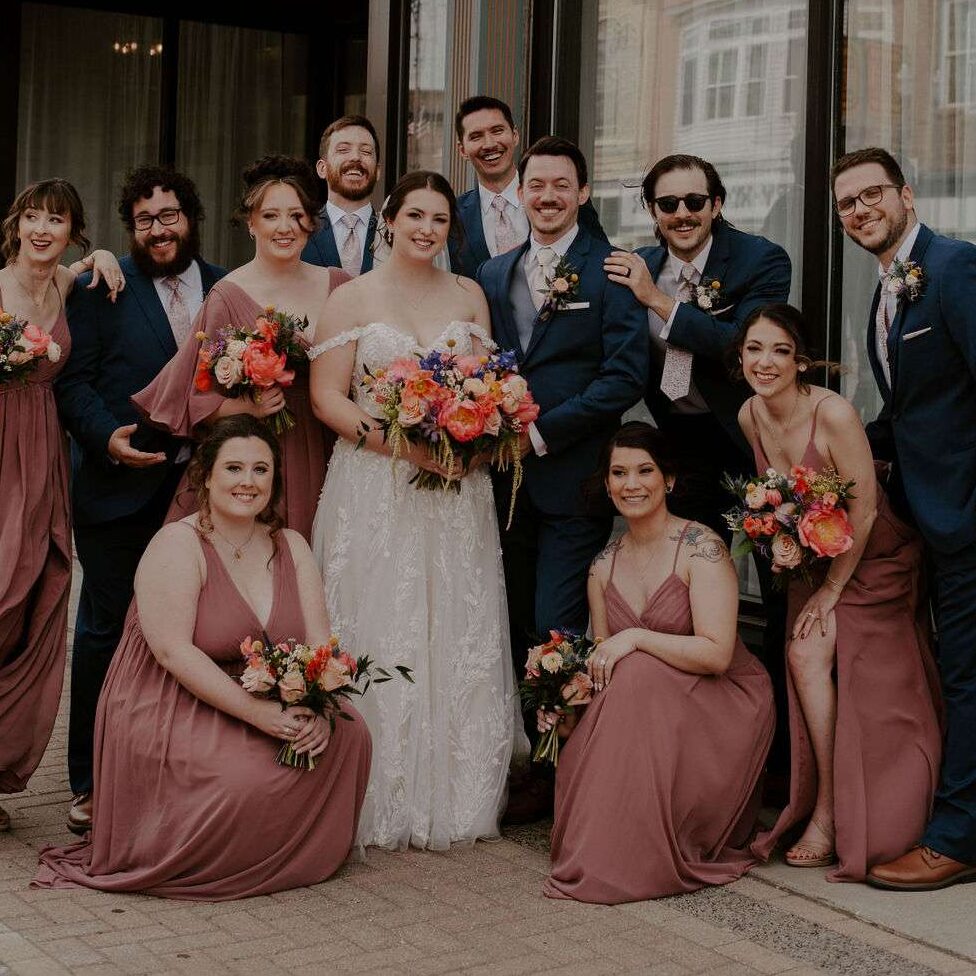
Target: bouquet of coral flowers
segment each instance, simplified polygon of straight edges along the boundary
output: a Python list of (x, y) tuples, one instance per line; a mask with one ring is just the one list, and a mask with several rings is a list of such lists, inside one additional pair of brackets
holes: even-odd
[[(215, 386), (228, 397), (248, 396), (259, 402), (261, 392), (276, 384), (283, 387), (291, 386), (297, 370), (308, 365), (307, 318), (300, 319), (269, 307), (257, 319), (253, 327), (237, 327), (228, 325), (209, 338), (202, 331), (196, 334), (201, 343), (195, 378), (196, 390), (208, 393)], [(295, 419), (286, 406), (269, 418), (274, 431), (279, 434), (295, 426)]]
[(26, 382), (27, 375), (37, 368), (42, 357), (51, 362), (58, 362), (61, 355), (61, 347), (44, 330), (0, 309), (0, 382), (20, 381)]
[[(397, 358), (384, 369), (367, 370), (361, 382), (381, 414), (376, 421), (390, 447), (395, 463), (405, 441), (424, 444), (432, 457), (446, 468), (458, 460), (466, 472), (476, 455), (489, 455), (491, 464), (500, 470), (513, 466), (512, 508), (522, 476), (519, 436), (540, 413), (524, 378), (518, 374), (515, 353), (508, 351), (479, 356), (457, 356), (452, 352), (455, 342), (449, 339), (447, 351), (433, 351), (424, 356)], [(421, 470), (412, 480), (418, 488), (460, 490), (460, 482), (444, 479), (431, 471)], [(360, 446), (373, 427), (362, 424)]]
[(782, 475), (770, 468), (763, 477), (749, 479), (725, 477), (725, 487), (739, 499), (741, 504), (724, 514), (725, 520), (737, 537), (732, 554), (738, 556), (755, 550), (771, 561), (773, 571), (781, 580), (797, 574), (808, 582), (812, 581), (812, 570), (818, 560), (835, 557), (850, 549), (853, 543), (853, 531), (846, 509), (846, 500), (852, 497), (853, 481), (843, 482), (832, 468), (819, 472), (800, 466), (792, 466), (789, 475)]
[[(525, 669), (525, 676), (518, 686), (524, 710), (553, 711), (558, 707), (566, 711), (591, 701), (594, 686), (587, 670), (587, 661), (598, 641), (591, 641), (583, 636), (567, 631), (551, 630), (549, 642), (530, 648)], [(541, 735), (532, 757), (535, 762), (549, 761), (557, 767), (560, 744), (556, 725)]]
[[(364, 695), (370, 685), (386, 682), (395, 677), (389, 671), (375, 666), (366, 655), (356, 659), (341, 649), (338, 638), (333, 636), (328, 643), (316, 647), (300, 643), (292, 638), (274, 643), (264, 633), (261, 640), (246, 637), (239, 647), (248, 665), (240, 678), (244, 691), (280, 702), (283, 709), (290, 704), (304, 706), (324, 716), (334, 731), (336, 718), (351, 720), (350, 716), (342, 711), (342, 705), (352, 697)], [(277, 764), (310, 770), (315, 768), (315, 760), (307, 754), (296, 754), (290, 741), (282, 746), (276, 758)], [(413, 684), (412, 670), (399, 664), (394, 669)]]

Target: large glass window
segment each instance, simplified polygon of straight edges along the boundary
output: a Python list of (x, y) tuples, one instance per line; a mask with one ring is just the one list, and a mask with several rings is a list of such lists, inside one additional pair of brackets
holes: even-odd
[(445, 90), (447, 86), (447, 40), (448, 0), (410, 0), (410, 48), (408, 81), (407, 170), (424, 169), (443, 171), (445, 156), (445, 111), (450, 112), (450, 106), (445, 106)]

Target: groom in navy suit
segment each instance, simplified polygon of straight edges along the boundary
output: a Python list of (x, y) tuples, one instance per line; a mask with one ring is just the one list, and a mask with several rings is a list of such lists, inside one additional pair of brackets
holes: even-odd
[(68, 826), (79, 834), (90, 827), (94, 729), (97, 700), (132, 598), (135, 571), (146, 545), (162, 524), (190, 451), (180, 441), (144, 423), (128, 398), (149, 384), (192, 333), (192, 320), (210, 288), (225, 272), (199, 258), (199, 226), (204, 211), (193, 182), (184, 175), (162, 167), (148, 166), (132, 171), (122, 189), (119, 213), (130, 234), (130, 255), (119, 260), (127, 283), (114, 304), (104, 299), (103, 286), (88, 291), (90, 274), (81, 276), (67, 303), (67, 317), (72, 343), (71, 354), (54, 387), (59, 411), (72, 442), (72, 501), (75, 544), (83, 575), (73, 646), (68, 754), (69, 776), (74, 797)]
[(309, 239), (302, 253), (303, 261), (322, 267), (339, 267), (354, 277), (373, 268), (373, 245), (377, 224), (377, 217), (370, 200), (379, 175), (379, 144), (375, 128), (366, 116), (348, 115), (336, 120), (325, 129), (321, 137), (316, 172), (328, 185), (328, 199), (319, 214), (321, 226)]
[(946, 722), (943, 764), (932, 817), (918, 845), (894, 861), (872, 867), (868, 882), (892, 890), (925, 890), (944, 887), (976, 875), (976, 506), (976, 246), (937, 234), (917, 220), (912, 191), (895, 159), (884, 149), (870, 148), (848, 153), (836, 162), (831, 173), (837, 213), (849, 238), (879, 259), (879, 279), (868, 322), (867, 351), (885, 406), (868, 431), (875, 453), (891, 463), (890, 490), (905, 499), (924, 539), (935, 570), (939, 658)]
[[(646, 317), (629, 289), (607, 281), (602, 269), (611, 247), (578, 224), (578, 211), (589, 195), (586, 161), (578, 147), (565, 140), (545, 136), (521, 157), (519, 194), (532, 230), (529, 239), (521, 246), (485, 263), (477, 274), (490, 306), (494, 337), (502, 348), (515, 350), (521, 371), (542, 411), (523, 436), (524, 475), (511, 528), (501, 533), (516, 674), (523, 674), (527, 648), (554, 627), (585, 631), (588, 620), (586, 580), (589, 565), (609, 537), (611, 518), (588, 513), (581, 498), (583, 482), (597, 471), (601, 449), (620, 422), (621, 414), (639, 400), (645, 387), (649, 354)], [(508, 519), (511, 480), (496, 481), (496, 497), (502, 528)], [(579, 280), (565, 295), (555, 295), (547, 282), (575, 273)]]

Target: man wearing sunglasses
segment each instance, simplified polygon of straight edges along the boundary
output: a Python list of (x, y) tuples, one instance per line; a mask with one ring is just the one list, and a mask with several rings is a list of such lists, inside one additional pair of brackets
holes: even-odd
[(727, 192), (712, 164), (694, 155), (674, 154), (657, 161), (642, 183), (642, 198), (653, 220), (660, 246), (639, 248), (633, 253), (613, 250), (603, 266), (610, 280), (628, 286), (647, 311), (651, 338), (651, 361), (645, 401), (656, 423), (683, 449), (681, 491), (676, 490), (670, 506), (676, 514), (707, 524), (728, 540), (730, 534), (721, 514), (729, 507), (729, 497), (722, 487), (722, 473), (744, 471), (752, 461), (736, 419), (747, 389), (730, 378), (725, 354), (741, 323), (756, 306), (788, 300), (791, 277), (791, 262), (782, 248), (766, 239), (732, 228), (721, 213)]
[(83, 575), (73, 648), (68, 752), (69, 776), (74, 797), (68, 827), (79, 834), (90, 828), (94, 722), (98, 697), (131, 601), (136, 566), (148, 542), (162, 524), (190, 451), (183, 443), (144, 422), (128, 398), (154, 379), (184, 341), (193, 341), (192, 321), (208, 290), (226, 271), (201, 260), (199, 226), (204, 211), (193, 182), (186, 175), (149, 165), (130, 172), (120, 194), (119, 214), (130, 234), (130, 254), (120, 259), (127, 285), (114, 304), (104, 300), (99, 288), (87, 290), (89, 275), (80, 279), (66, 306), (72, 345), (70, 356), (54, 387), (59, 411), (72, 440), (72, 502), (75, 544)]
[(867, 328), (867, 352), (884, 404), (879, 418), (867, 427), (875, 455), (893, 464), (888, 481), (889, 495), (905, 500), (926, 544), (935, 572), (936, 613), (946, 729), (941, 777), (930, 821), (918, 845), (894, 860), (876, 865), (868, 873), (868, 882), (882, 888), (913, 891), (941, 888), (976, 876), (976, 749), (972, 746), (976, 718), (976, 358), (976, 246), (935, 233), (916, 219), (913, 192), (896, 160), (885, 149), (869, 148), (848, 153), (836, 162), (831, 172), (836, 211), (848, 238), (878, 258), (880, 281), (875, 291)]

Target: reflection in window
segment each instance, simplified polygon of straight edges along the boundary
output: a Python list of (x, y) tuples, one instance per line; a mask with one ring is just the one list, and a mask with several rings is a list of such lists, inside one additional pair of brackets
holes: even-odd
[(950, 0), (945, 4), (943, 37), (944, 91), (944, 100), (947, 105), (976, 105), (976, 3), (971, 0)]
[(447, 24), (448, 0), (410, 0), (410, 45), (407, 137), (407, 170), (424, 169), (444, 171), (445, 112), (445, 90), (447, 78), (447, 50), (445, 39), (448, 35)]

